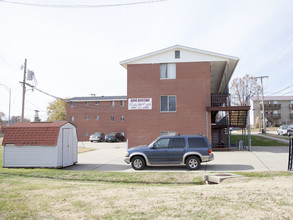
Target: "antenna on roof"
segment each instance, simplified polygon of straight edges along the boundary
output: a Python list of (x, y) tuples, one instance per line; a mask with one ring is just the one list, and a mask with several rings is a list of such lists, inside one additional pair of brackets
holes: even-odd
[(97, 95), (93, 93), (89, 94), (93, 97), (95, 97)]

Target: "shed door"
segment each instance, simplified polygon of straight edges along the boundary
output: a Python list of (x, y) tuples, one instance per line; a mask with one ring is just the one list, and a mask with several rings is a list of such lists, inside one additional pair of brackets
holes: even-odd
[(62, 149), (62, 155), (63, 167), (69, 166), (73, 164), (73, 157), (72, 140), (72, 129), (63, 129), (62, 136), (63, 134)]

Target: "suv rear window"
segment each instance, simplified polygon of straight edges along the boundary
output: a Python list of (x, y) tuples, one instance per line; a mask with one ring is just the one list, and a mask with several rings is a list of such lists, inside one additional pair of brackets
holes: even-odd
[(185, 148), (185, 139), (183, 138), (172, 138), (171, 140), (170, 138), (169, 148)]
[(202, 138), (188, 138), (189, 148), (206, 148), (208, 147), (206, 141)]

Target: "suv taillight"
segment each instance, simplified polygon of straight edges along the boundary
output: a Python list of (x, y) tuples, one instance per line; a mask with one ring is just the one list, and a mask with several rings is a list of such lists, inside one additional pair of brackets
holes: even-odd
[(209, 155), (213, 152), (212, 151), (211, 149), (208, 149), (208, 153)]

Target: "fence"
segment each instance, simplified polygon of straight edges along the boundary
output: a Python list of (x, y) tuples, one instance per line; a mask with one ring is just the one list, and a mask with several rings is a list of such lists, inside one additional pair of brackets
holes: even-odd
[(289, 139), (289, 154), (288, 167), (288, 171), (292, 171), (292, 167), (293, 155), (293, 139), (291, 136)]

